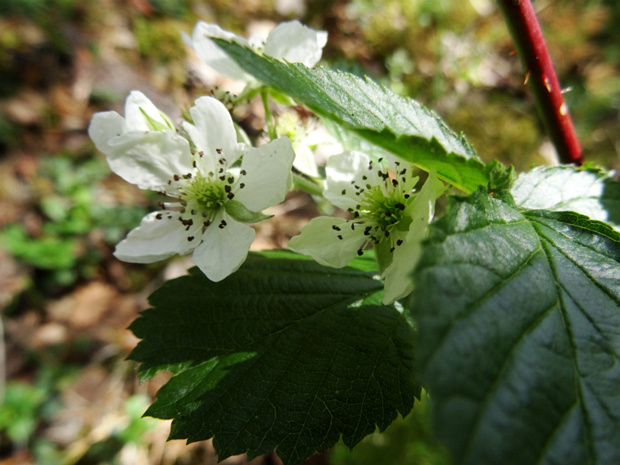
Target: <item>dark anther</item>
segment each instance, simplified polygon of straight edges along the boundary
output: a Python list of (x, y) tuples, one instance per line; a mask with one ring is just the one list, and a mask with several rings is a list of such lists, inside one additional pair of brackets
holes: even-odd
[(399, 183), (398, 182), (396, 179), (392, 179), (392, 184), (394, 187), (398, 186)]
[(156, 213), (156, 218), (157, 220), (161, 220), (163, 217), (164, 216), (160, 213), (158, 213), (157, 215)]
[(199, 157), (203, 157), (204, 153), (205, 152), (201, 151), (199, 153)]
[(405, 205), (401, 203), (397, 203), (395, 206), (395, 208), (400, 209), (398, 210), (404, 211), (405, 207)]
[(401, 239), (397, 240), (397, 244), (396, 242), (397, 246), (398, 246), (402, 245), (403, 241), (404, 240), (399, 240)]
[(344, 189), (341, 191), (341, 195), (346, 195), (346, 189)]
[(231, 187), (231, 186), (227, 184), (227, 185), (224, 186), (224, 188), (225, 192), (230, 193), (232, 188)]
[(157, 202), (157, 205), (161, 208), (165, 210), (165, 206), (163, 202)]
[(387, 210), (386, 212), (385, 210), (385, 216), (390, 217), (391, 217), (392, 214), (391, 211)]
[(193, 239), (194, 241), (194, 236), (189, 236), (188, 235), (187, 240), (191, 242)]
[(233, 184), (234, 182), (234, 177), (230, 176), (231, 177), (228, 177), (227, 181), (229, 184)]
[(222, 149), (220, 148), (216, 148), (216, 152), (219, 154), (223, 153), (222, 152)]
[(223, 175), (218, 178), (223, 181), (226, 179), (226, 178), (227, 177)]
[(240, 189), (242, 189), (246, 186), (245, 185), (244, 183), (240, 183), (239, 186)]
[(389, 237), (390, 234), (389, 231), (386, 230), (384, 233), (384, 234), (386, 238)]
[(225, 158), (220, 158), (218, 161), (219, 164), (224, 165), (225, 163)]
[(357, 250), (357, 254), (358, 256), (362, 256), (363, 255), (363, 251), (361, 248)]
[(176, 174), (174, 174), (173, 178), (175, 181), (179, 181), (180, 180), (180, 176)]
[(193, 168), (197, 168), (197, 165), (195, 159), (192, 163)]
[(241, 175), (246, 175), (247, 173), (246, 171), (242, 169), (240, 172)]
[(338, 227), (339, 226), (333, 225), (332, 224), (332, 229), (336, 231), (340, 231), (342, 229)]
[(404, 197), (406, 199), (410, 198), (410, 194), (405, 194)]
[(339, 240), (343, 240), (343, 236), (341, 235), (339, 235), (337, 236)]
[(362, 178), (363, 180), (367, 180), (367, 176), (365, 175), (363, 175)]
[(234, 194), (232, 193), (228, 193), (227, 196), (228, 199), (231, 200), (234, 198)]

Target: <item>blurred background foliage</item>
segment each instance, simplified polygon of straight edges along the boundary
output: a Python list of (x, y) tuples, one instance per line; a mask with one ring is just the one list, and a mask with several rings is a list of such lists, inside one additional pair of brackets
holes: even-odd
[[(1, 361), (0, 464), (216, 464), (215, 452), (209, 442), (187, 446), (180, 442), (165, 443), (168, 424), (139, 418), (165, 377), (138, 386), (134, 365), (123, 360), (137, 342), (125, 328), (147, 304), (146, 296), (165, 280), (184, 272), (187, 262), (179, 260), (145, 266), (122, 264), (112, 257), (113, 247), (157, 201), (111, 174), (102, 155), (95, 151), (85, 132), (94, 111), (120, 110), (130, 89), (139, 89), (176, 120), (197, 96), (213, 92), (223, 98), (240, 88), (203, 67), (181, 41), (180, 31), (190, 32), (199, 18), (245, 36), (267, 30), (280, 21), (294, 18), (330, 34), (323, 63), (372, 77), (399, 94), (413, 97), (439, 113), (453, 129), (464, 132), (484, 160), (498, 159), (524, 171), (535, 165), (553, 163), (554, 154), (544, 134), (500, 14), (492, 0), (248, 0), (232, 4), (226, 0), (3, 0), (0, 4), (0, 298), (4, 336)], [(615, 0), (539, 0), (535, 3), (587, 160), (609, 168), (620, 168), (620, 28), (620, 3)], [(341, 443), (331, 451), (312, 457), (308, 463), (337, 465), (448, 464), (444, 451), (432, 438), (428, 398), (424, 397), (411, 416), (396, 421), (384, 434), (372, 434), (351, 452)], [(277, 218), (258, 227), (257, 248), (282, 247), (315, 210), (308, 197), (292, 194)], [(233, 114), (254, 138), (261, 133), (264, 123), (259, 103), (236, 107)], [(272, 454), (252, 460), (253, 465), (279, 463)], [(223, 463), (249, 463), (243, 456), (230, 458)]]

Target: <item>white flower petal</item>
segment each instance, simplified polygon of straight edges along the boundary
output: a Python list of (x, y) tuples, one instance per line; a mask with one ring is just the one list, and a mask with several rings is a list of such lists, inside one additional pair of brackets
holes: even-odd
[[(236, 221), (227, 215), (218, 214), (211, 225), (207, 228), (203, 236), (203, 242), (195, 249), (192, 260), (211, 281), (219, 282), (237, 270), (244, 262), (255, 236), (255, 231), (250, 227)], [(226, 220), (226, 226), (220, 229), (219, 225), (222, 220)]]
[(234, 164), (242, 153), (242, 149), (237, 142), (237, 134), (230, 114), (224, 105), (217, 99), (205, 96), (197, 99), (190, 111), (194, 124), (184, 122), (183, 126), (198, 150), (203, 152), (203, 156), (197, 158), (197, 162), (201, 164), (200, 169), (205, 174), (215, 171), (219, 159), (225, 158), (224, 168)]
[(295, 157), (293, 165), (296, 169), (305, 174), (312, 177), (318, 178), (319, 174), (314, 155), (311, 149), (307, 145), (303, 145), (295, 148)]
[(375, 164), (372, 169), (368, 169), (371, 160), (369, 156), (361, 152), (351, 151), (346, 151), (340, 154), (336, 155), (329, 158), (326, 165), (326, 179), (324, 195), (331, 203), (338, 207), (346, 210), (354, 207), (360, 203), (360, 197), (355, 195), (356, 191), (355, 186), (365, 189), (367, 184), (373, 186), (383, 184), (383, 180), (377, 175), (377, 170)]
[[(140, 226), (132, 230), (125, 239), (120, 242), (116, 247), (114, 254), (120, 260), (133, 263), (150, 263), (164, 259), (176, 254), (182, 255), (188, 253), (199, 243), (201, 224), (197, 223), (188, 231), (179, 223), (179, 212), (160, 211), (150, 213), (142, 219)], [(195, 236), (195, 241), (188, 241), (188, 236)], [(157, 220), (158, 216), (162, 218)]]
[(221, 28), (215, 24), (210, 24), (200, 21), (196, 25), (193, 31), (192, 38), (192, 47), (196, 53), (199, 59), (219, 73), (230, 78), (242, 81), (250, 81), (254, 78), (243, 71), (242, 68), (211, 40), (210, 37), (220, 38), (237, 43), (244, 46), (249, 46), (248, 42), (243, 38)]
[(97, 149), (107, 155), (111, 150), (109, 143), (112, 139), (122, 134), (125, 120), (121, 115), (113, 111), (108, 111), (104, 112), (99, 112), (94, 114), (88, 129), (89, 136), (94, 143)]
[[(292, 238), (287, 245), (289, 249), (311, 257), (321, 265), (339, 268), (346, 266), (356, 256), (357, 252), (367, 240), (363, 233), (363, 226), (359, 225), (355, 230), (350, 229), (352, 222), (343, 218), (333, 217), (318, 217), (313, 219), (301, 229), (301, 234)], [(339, 234), (343, 239), (338, 239)]]
[(130, 132), (114, 139), (110, 143), (110, 150), (107, 155), (108, 164), (113, 171), (127, 181), (136, 185), (142, 189), (148, 189), (156, 191), (166, 190), (170, 186), (167, 181), (171, 181), (175, 173), (180, 176), (192, 172), (192, 163), (188, 141), (171, 131), (161, 131), (159, 132)]
[(435, 201), (438, 196), (442, 194), (445, 189), (444, 185), (438, 180), (434, 174), (430, 173), (428, 179), (407, 209), (407, 213), (413, 218), (409, 230), (401, 246), (395, 248), (392, 263), (386, 269), (382, 276), (385, 280), (385, 290), (383, 302), (389, 304), (411, 293), (414, 286), (411, 274), (422, 252), (421, 242), (426, 236), (428, 232), (428, 225), (433, 217)]
[(252, 211), (258, 212), (266, 208), (277, 204), (283, 201), (287, 193), (289, 176), (294, 157), (294, 153), (290, 141), (287, 137), (283, 137), (257, 148), (249, 148), (243, 157), (241, 169), (245, 170), (246, 175), (241, 177), (240, 181), (245, 184), (244, 188), (235, 192), (235, 200), (239, 201)]
[(277, 59), (302, 63), (308, 67), (313, 67), (320, 59), (322, 55), (322, 50), (327, 41), (327, 33), (324, 31), (316, 31), (302, 24), (297, 20), (280, 23), (268, 36), (265, 44), (264, 53)]
[(389, 304), (412, 293), (414, 287), (414, 283), (411, 274), (421, 254), (422, 249), (421, 242), (425, 236), (427, 231), (427, 225), (418, 225), (417, 229), (411, 229), (400, 247), (396, 247), (393, 256), (392, 262), (383, 273), (382, 277), (385, 281), (384, 289), (383, 304)]
[(150, 118), (166, 126), (168, 125), (166, 121), (163, 117), (159, 109), (140, 91), (132, 91), (127, 98), (125, 104), (125, 121), (124, 132), (137, 131), (147, 131), (152, 130), (143, 112), (147, 114)]

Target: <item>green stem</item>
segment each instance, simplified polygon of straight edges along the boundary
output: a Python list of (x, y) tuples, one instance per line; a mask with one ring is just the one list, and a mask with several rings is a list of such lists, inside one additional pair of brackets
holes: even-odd
[(526, 73), (528, 82), (536, 103), (541, 118), (562, 163), (573, 163), (580, 166), (583, 162), (582, 152), (558, 79), (545, 43), (539, 23), (530, 0), (498, 0), (498, 4), (513, 40), (518, 54)]
[(323, 187), (314, 181), (294, 172), (293, 174), (294, 188), (303, 190), (313, 195), (319, 196), (323, 197)]
[(268, 93), (267, 88), (263, 87), (261, 90), (261, 96), (264, 108), (266, 124), (267, 124), (268, 134), (271, 141), (277, 138), (277, 131), (275, 125), (275, 119), (272, 114), (270, 109)]

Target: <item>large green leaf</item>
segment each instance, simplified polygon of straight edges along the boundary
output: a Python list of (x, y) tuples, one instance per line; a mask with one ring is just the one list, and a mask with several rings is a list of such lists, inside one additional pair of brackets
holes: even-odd
[(262, 56), (245, 47), (219, 39), (212, 39), (246, 71), (264, 83), (290, 96), (323, 117), (333, 120), (346, 129), (353, 131), (378, 146), (404, 159), (409, 160), (426, 171), (434, 169), (441, 178), (466, 191), (470, 191), (488, 183), (486, 168), (464, 137), (449, 129), (438, 116), (416, 101), (399, 96), (369, 79), (364, 79), (349, 73), (320, 68), (311, 69), (299, 63), (285, 63), (267, 56)]
[(512, 194), (516, 202), (520, 207), (530, 209), (541, 209), (557, 211), (574, 211), (585, 215), (593, 219), (606, 222), (620, 230), (620, 182), (614, 180), (609, 173), (595, 169), (582, 169), (571, 166), (557, 166), (555, 167), (540, 167), (519, 176), (512, 190)]
[(360, 260), (353, 264), (359, 268), (331, 269), (294, 255), (273, 253), (266, 256), (251, 254), (241, 269), (220, 283), (212, 283), (198, 271), (167, 283), (152, 295), (151, 306), (130, 328), (142, 340), (130, 356), (141, 363), (145, 377), (162, 368), (178, 373), (158, 392), (157, 400), (145, 414), (159, 418), (173, 419), (170, 438), (197, 441), (212, 437), (220, 459), (245, 452), (252, 457), (275, 449), (286, 465), (298, 463), (317, 450), (327, 449), (341, 438), (351, 447), (376, 428), (384, 429), (400, 414), (407, 415), (420, 391), (413, 381), (412, 328), (402, 313), (393, 307), (380, 305), (382, 284), (372, 272), (363, 271), (371, 263)]
[(467, 198), (452, 198), (448, 213), (432, 227), (433, 233), (416, 272), (417, 289), (412, 298), (412, 307), (419, 326), (419, 353), (423, 384), (432, 394), (439, 434), (449, 446), (457, 464), (569, 464), (620, 464), (620, 242), (620, 235), (607, 225), (572, 212), (565, 213), (540, 210), (517, 210), (510, 195), (500, 193), (498, 199), (480, 191)]

